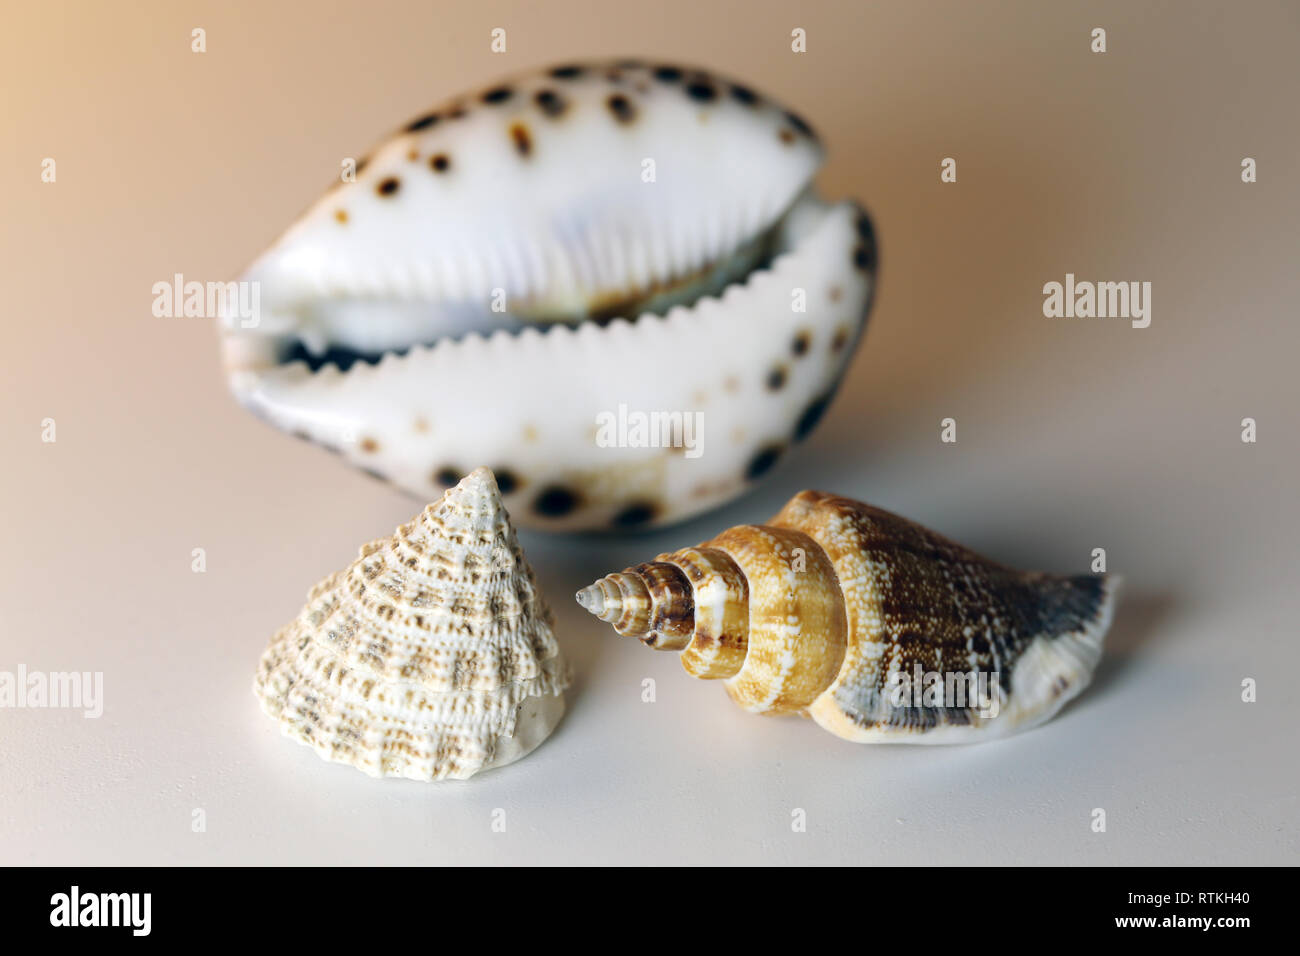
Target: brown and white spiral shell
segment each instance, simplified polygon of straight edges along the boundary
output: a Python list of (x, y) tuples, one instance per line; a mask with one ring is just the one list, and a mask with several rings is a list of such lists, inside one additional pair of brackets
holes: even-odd
[[(1049, 719), (1090, 682), (1112, 614), (1116, 580), (1102, 575), (1063, 576), (1014, 570), (989, 560), (906, 519), (851, 499), (813, 491), (799, 493), (767, 524), (733, 527), (699, 546), (661, 555), (651, 562), (607, 576), (576, 595), (580, 603), (599, 618), (656, 649), (679, 651), (686, 671), (697, 678), (720, 679), (734, 701), (749, 712), (807, 715), (833, 734), (855, 742), (967, 743), (1031, 727)], [(925, 675), (985, 675), (988, 695), (976, 699), (976, 680), (966, 683), (971, 695), (924, 694)]]

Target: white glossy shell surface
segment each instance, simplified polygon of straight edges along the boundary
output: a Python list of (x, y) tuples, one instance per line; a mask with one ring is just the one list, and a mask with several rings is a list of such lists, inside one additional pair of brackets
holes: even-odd
[[(738, 495), (811, 430), (828, 404), (862, 330), (873, 286), (876, 252), (870, 222), (853, 202), (826, 205), (809, 192), (822, 150), (803, 121), (745, 88), (689, 71), (665, 81), (654, 68), (587, 67), (571, 78), (544, 71), (511, 81), (440, 108), (374, 151), (355, 181), (332, 189), (244, 276), (262, 288), (260, 321), (250, 330), (230, 321), (223, 341), (232, 388), (243, 403), (277, 427), (329, 447), (364, 469), (425, 498), (480, 464), (493, 467), (517, 522), (554, 530), (644, 526), (686, 518)], [(284, 358), (288, 342), (324, 360), (320, 367)], [(329, 362), (337, 348), (372, 353), (372, 361)], [(556, 315), (588, 320), (572, 324), (548, 322)]]

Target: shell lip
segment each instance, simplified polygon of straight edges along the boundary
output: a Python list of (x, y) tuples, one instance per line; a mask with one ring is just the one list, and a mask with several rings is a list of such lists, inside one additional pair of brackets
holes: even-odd
[[(445, 133), (451, 119), (477, 149), (484, 148), (464, 109), (468, 97), (489, 105), (473, 114), (505, 121), (524, 116), (538, 95), (558, 89), (576, 103), (590, 84), (600, 84), (595, 96), (604, 96), (606, 81), (666, 99), (665, 115), (674, 115), (672, 103), (689, 102), (694, 115), (706, 107), (740, 109), (745, 133), (778, 125), (784, 147), (775, 147), (773, 166), (764, 166), (766, 152), (753, 159), (769, 175), (745, 180), (743, 211), (720, 206), (686, 242), (674, 233), (667, 238), (677, 251), (659, 249), (653, 230), (638, 229), (640, 244), (609, 254), (619, 264), (599, 282), (569, 215), (584, 222), (583, 202), (602, 195), (597, 174), (591, 192), (580, 168), (567, 181), (582, 184), (558, 219), (556, 209), (527, 197), (510, 208), (518, 238), (480, 257), (455, 240), (446, 246), (390, 242), (386, 256), (373, 256), (376, 238), (337, 241), (334, 220), (349, 224), (348, 211), (330, 207), (328, 233), (316, 232), (329, 191), (247, 269), (240, 280), (262, 287), (261, 321), (222, 315), (224, 365), (236, 395), (249, 394), (259, 376), (300, 365), (313, 374), (332, 368), (342, 373), (452, 341), (489, 338), (502, 328), (514, 335), (535, 327), (544, 331), (666, 314), (674, 307), (722, 297), (728, 288), (768, 269), (783, 250), (773, 245), (813, 192), (813, 178), (824, 161), (824, 147), (808, 124), (784, 106), (729, 78), (698, 67), (637, 57), (609, 56), (520, 71), (445, 102), (398, 129), (357, 164), (356, 175), (388, 176), (384, 157), (407, 159)], [(467, 307), (480, 313), (470, 322), (415, 319), (405, 326), (402, 305), (445, 314)], [(483, 316), (488, 289), (509, 292), (510, 309)], [(494, 211), (492, 196), (506, 193), (497, 186), (479, 197)], [(681, 125), (653, 134), (679, 141)], [(397, 320), (378, 333), (374, 320), (385, 326), (386, 310)]]
[[(251, 407), (260, 381), (273, 377), (280, 381), (329, 374), (349, 375), (360, 367), (373, 367), (403, 361), (434, 349), (463, 347), (505, 340), (523, 340), (534, 335), (607, 334), (613, 327), (668, 320), (676, 314), (691, 316), (706, 302), (721, 302), (751, 284), (757, 277), (779, 271), (784, 262), (800, 254), (803, 245), (836, 204), (821, 199), (810, 185), (759, 239), (763, 253), (747, 268), (720, 287), (709, 287), (706, 279), (704, 290), (662, 308), (640, 308), (635, 301), (629, 310), (605, 308), (596, 314), (537, 323), (517, 321), (492, 329), (471, 328), (380, 350), (366, 351), (335, 344), (310, 345), (290, 317), (288, 326), (282, 316), (267, 327), (240, 328), (237, 323), (225, 321), (222, 337), (223, 360), (232, 390), (242, 403)], [(375, 298), (378, 309), (399, 298)], [(713, 272), (727, 268), (727, 259), (715, 264)], [(869, 274), (874, 278), (874, 262)]]

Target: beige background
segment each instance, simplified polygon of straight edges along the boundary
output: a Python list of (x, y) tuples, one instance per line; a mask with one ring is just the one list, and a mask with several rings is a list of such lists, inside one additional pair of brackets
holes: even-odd
[[(13, 5), (0, 35), (4, 367), (0, 669), (103, 671), (106, 703), (99, 721), (66, 711), (0, 710), (0, 863), (448, 862), (1229, 863), (1297, 862), (1297, 412), (1300, 14), (1293, 3), (716, 3), (182, 3)], [(727, 72), (783, 99), (817, 126), (829, 148), (825, 192), (862, 198), (875, 215), (883, 257), (881, 290), (866, 341), (823, 428), (754, 495), (691, 524), (641, 538), (524, 538), (577, 670), (568, 716), (551, 741), (518, 766), (459, 786), (373, 781), (280, 738), (249, 692), (264, 641), (298, 610), (308, 586), (417, 510), (419, 504), (252, 420), (225, 393), (211, 322), (151, 316), (152, 283), (170, 278), (229, 279), (327, 185), (339, 165), (439, 97), (537, 63), (604, 55), (643, 55)], [(675, 660), (620, 641), (568, 599), (596, 575), (767, 514), (807, 485), (855, 495), (908, 515), (1010, 564), (1082, 572), (1097, 546), (1128, 585), (1095, 687), (1050, 725), (1016, 739), (965, 749), (852, 747), (799, 720), (764, 720), (736, 711), (719, 686), (686, 679)], [(1070, 271), (1085, 279), (1153, 282), (1153, 324), (1139, 331), (1120, 320), (1043, 318), (1041, 285)], [(493, 26), (508, 28), (509, 54), (488, 53)], [(1108, 28), (1109, 53), (1089, 53), (1091, 27)], [(791, 27), (808, 29), (809, 53), (789, 53)], [(958, 184), (938, 182), (942, 157), (958, 159)], [(944, 416), (958, 420), (958, 444), (938, 442)], [(1239, 441), (1244, 416), (1259, 420), (1258, 444)], [(1260, 182), (1239, 181), (1243, 156), (1258, 160)], [(640, 703), (643, 678), (658, 679), (658, 704)], [(192, 27), (207, 29), (208, 53), (190, 53)], [(1244, 677), (1259, 680), (1259, 702), (1239, 701)], [(192, 548), (206, 548), (208, 573), (190, 572)], [(57, 184), (39, 182), (45, 156), (57, 159)], [(495, 807), (508, 810), (507, 834), (489, 832)], [(40, 442), (43, 418), (57, 420), (57, 444)], [(1106, 834), (1088, 828), (1094, 807), (1108, 811)], [(808, 833), (791, 833), (792, 809), (807, 811)], [(193, 809), (207, 812), (207, 832), (190, 832)]]

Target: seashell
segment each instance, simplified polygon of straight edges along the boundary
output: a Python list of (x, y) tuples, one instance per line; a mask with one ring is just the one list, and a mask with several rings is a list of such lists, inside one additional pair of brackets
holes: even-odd
[(734, 527), (708, 541), (606, 577), (576, 594), (580, 604), (597, 617), (655, 649), (677, 651), (687, 672), (697, 678), (720, 679), (735, 703), (755, 714), (804, 714), (835, 735), (854, 742), (961, 743), (988, 739), (1044, 723), (1089, 683), (1111, 619), (1118, 579), (1099, 575), (1067, 576), (1017, 571), (995, 563), (904, 518), (848, 498), (804, 490), (766, 524)]
[(355, 182), (337, 184), (242, 275), (259, 290), (256, 315), (223, 314), (223, 357), (233, 392), (243, 404), (275, 426), (338, 451), (350, 462), (422, 498), (455, 483), (471, 463), (489, 463), (518, 522), (549, 530), (644, 527), (685, 518), (736, 497), (811, 431), (827, 408), (865, 323), (878, 260), (872, 223), (853, 201), (823, 202), (811, 190), (823, 150), (804, 120), (747, 87), (678, 67), (621, 63), (569, 66), (534, 72), (452, 101), (412, 121), (359, 164)]
[(560, 721), (570, 676), (553, 635), (553, 619), (520, 548), (491, 471), (479, 467), (389, 538), (364, 545), (356, 562), (315, 585), (298, 617), (274, 636), (261, 659), (254, 689), (266, 713), (279, 721), (284, 734), (310, 746), (325, 759), (353, 765), (372, 776), (394, 776), (427, 781), (462, 777), (517, 761), (539, 745)]

